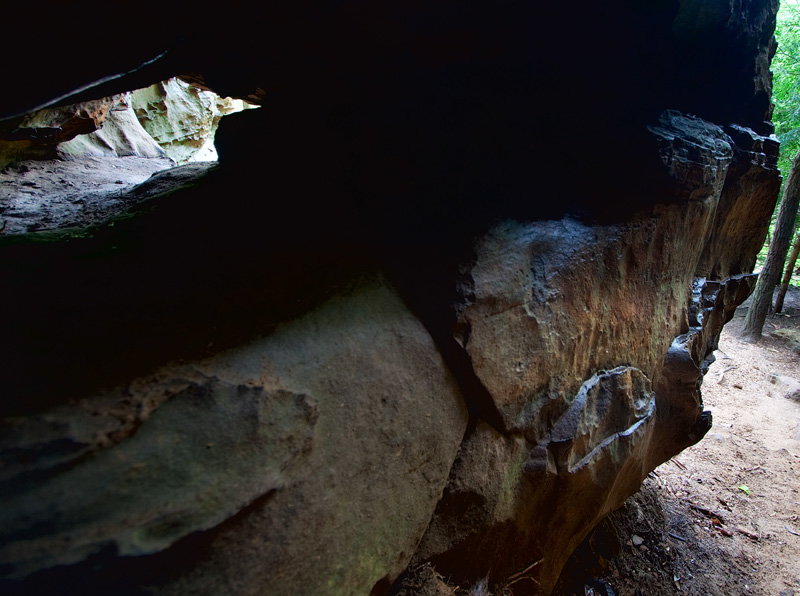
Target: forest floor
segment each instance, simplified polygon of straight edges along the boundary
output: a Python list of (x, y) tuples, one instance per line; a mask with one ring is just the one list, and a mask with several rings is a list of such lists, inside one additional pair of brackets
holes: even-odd
[(800, 380), (800, 346), (782, 338), (778, 330), (800, 330), (800, 289), (791, 289), (783, 314), (769, 314), (760, 343), (747, 343), (737, 338), (746, 310), (742, 306), (723, 331), (716, 357), (701, 387), (706, 409), (713, 412), (713, 427), (703, 440), (652, 472), (639, 492), (596, 528), (573, 559), (574, 570), (583, 569), (602, 581), (580, 582), (565, 594), (607, 596), (609, 586), (617, 596), (660, 596), (686, 594), (694, 596), (753, 595), (800, 596), (800, 392), (790, 396), (792, 390), (771, 381), (775, 374)]

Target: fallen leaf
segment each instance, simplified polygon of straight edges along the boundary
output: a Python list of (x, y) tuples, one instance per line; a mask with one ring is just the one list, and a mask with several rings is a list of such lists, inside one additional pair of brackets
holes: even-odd
[(750, 491), (749, 487), (745, 484), (743, 484), (738, 486), (739, 489), (744, 492), (748, 495), (750, 495)]

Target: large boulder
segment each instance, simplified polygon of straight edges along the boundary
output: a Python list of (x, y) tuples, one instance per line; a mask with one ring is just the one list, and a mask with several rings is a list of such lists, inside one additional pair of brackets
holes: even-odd
[[(732, 155), (730, 140), (721, 129), (698, 119), (667, 111), (650, 129), (658, 143), (666, 180), (678, 201), (645, 211), (623, 223), (588, 226), (570, 218), (549, 222), (507, 222), (492, 229), (476, 246), (474, 264), (464, 274), (469, 287), (460, 310), (456, 337), (488, 398), (489, 419), (496, 427), (482, 426), (464, 443), (444, 499), (417, 554), (421, 563), (431, 559), (442, 574), (471, 582), (481, 579), (472, 572), (485, 560), (497, 581), (511, 576), (542, 558), (525, 583), (549, 592), (579, 536), (622, 503), (653, 467), (703, 436), (711, 425), (696, 391), (706, 359), (716, 346), (703, 344), (686, 355), (690, 369), (685, 380), (673, 364), (676, 336), (692, 343), (705, 331), (703, 322), (687, 327), (694, 271), (704, 238), (710, 233)], [(705, 324), (723, 315), (724, 305), (712, 303), (705, 313)], [(717, 338), (721, 323), (706, 333)]]
[[(3, 436), (2, 561), (14, 563), (4, 571), (6, 578), (38, 578), (40, 591), (57, 590), (44, 570), (69, 565), (108, 560), (112, 552), (124, 558), (147, 556), (165, 561), (203, 546), (215, 579), (210, 580), (207, 570), (165, 575), (123, 563), (122, 578), (137, 569), (137, 583), (162, 585), (168, 593), (213, 593), (261, 594), (267, 585), (271, 594), (364, 594), (400, 575), (420, 540), (443, 489), (466, 426), (466, 411), (457, 386), (428, 334), (385, 281), (370, 279), (262, 340), (190, 365), (168, 367), (128, 385), (83, 399), (79, 407), (60, 407), (38, 416), (5, 420)], [(81, 583), (83, 593), (107, 593), (115, 584), (102, 575)], [(75, 568), (58, 578), (62, 585), (78, 587)]]
[[(653, 468), (703, 437), (712, 423), (699, 389), (723, 326), (752, 288), (751, 268), (777, 198), (776, 141), (771, 135), (768, 70), (777, 2), (521, 3), (470, 10), (448, 3), (381, 5), (355, 2), (260, 6), (267, 14), (159, 12), (159, 30), (144, 44), (71, 65), (75, 86), (55, 75), (0, 102), (0, 114), (13, 115), (64, 95), (66, 103), (124, 92), (179, 75), (227, 96), (256, 99), (264, 106), (224, 118), (217, 134), (220, 165), (189, 176), (161, 177), (138, 206), (100, 226), (0, 237), (1, 311), (4, 375), (1, 582), (5, 593), (340, 594), (381, 596), (420, 583), (446, 594), (439, 573), (453, 584), (516, 594), (549, 594), (569, 553), (604, 515), (622, 504)], [(59, 31), (73, 17), (54, 8), (44, 39), (58, 47)], [(144, 5), (117, 23), (133, 35), (148, 13)]]

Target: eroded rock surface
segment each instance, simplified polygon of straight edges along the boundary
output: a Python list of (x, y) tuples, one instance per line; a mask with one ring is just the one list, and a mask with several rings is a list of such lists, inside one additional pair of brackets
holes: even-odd
[[(315, 402), (306, 395), (279, 390), (270, 392), (261, 387), (234, 386), (213, 380), (192, 384), (177, 378), (169, 390), (174, 394), (132, 429), (97, 429), (95, 436), (81, 436), (80, 431), (93, 422), (52, 413), (43, 421), (9, 430), (24, 437), (29, 433), (39, 435), (57, 425), (67, 433), (52, 433), (44, 443), (15, 444), (19, 457), (36, 457), (44, 451), (52, 465), (41, 467), (40, 472), (51, 472), (45, 482), (29, 477), (31, 469), (13, 469), (3, 482), (14, 489), (14, 497), (4, 500), (4, 545), (0, 558), (16, 560), (14, 575), (23, 576), (50, 566), (81, 562), (111, 545), (121, 556), (142, 555), (162, 551), (190, 533), (210, 529), (283, 484), (282, 474), (286, 467), (300, 464), (295, 460), (309, 449), (317, 414)], [(52, 466), (73, 468), (69, 474), (52, 474)], [(26, 535), (26, 541), (9, 541), (10, 536)], [(102, 436), (110, 445), (92, 445)], [(37, 531), (37, 527), (48, 527), (46, 532)]]
[[(651, 129), (676, 202), (642, 212), (622, 224), (589, 225), (567, 218), (557, 222), (507, 223), (492, 229), (475, 248), (475, 262), (466, 275), (467, 299), (460, 310), (457, 338), (496, 413), (497, 429), (483, 428), (468, 439), (452, 474), (448, 492), (418, 553), (421, 562), (431, 559), (443, 574), (456, 577), (465, 567), (462, 561), (488, 561), (499, 577), (510, 577), (541, 557), (542, 561), (529, 574), (546, 593), (554, 583), (581, 527), (594, 525), (621, 502), (654, 466), (669, 458), (678, 444), (690, 445), (700, 439), (711, 426), (697, 389), (722, 326), (753, 287), (749, 278), (702, 285), (702, 305), (693, 308), (694, 318), (687, 319), (695, 268), (705, 239), (711, 231), (732, 155), (729, 137), (719, 128), (698, 119), (667, 111)], [(570, 503), (561, 505), (557, 495), (571, 494)]]
[[(399, 576), (422, 535), (443, 488), (466, 426), (466, 411), (456, 385), (427, 333), (386, 283), (372, 281), (285, 326), (270, 337), (194, 364), (163, 369), (155, 376), (31, 418), (6, 419), (3, 430), (3, 538), (0, 559), (13, 563), (5, 578), (37, 577), (49, 588), (42, 570), (107, 555), (109, 549), (125, 558), (184, 548), (179, 539), (220, 526), (207, 556), (217, 575), (211, 585), (205, 572), (185, 574), (169, 587), (168, 593), (216, 593), (225, 586), (239, 594), (257, 594), (265, 584), (273, 594), (368, 593), (382, 578)], [(249, 513), (246, 524), (221, 524), (245, 509)], [(111, 589), (94, 577), (85, 590)], [(145, 574), (139, 581), (160, 581)]]
[(120, 106), (124, 98), (123, 94), (71, 105), (45, 109), (3, 122), (0, 126), (0, 168), (14, 162), (27, 159), (51, 159), (56, 157), (58, 144), (69, 141), (79, 135), (89, 134), (102, 127), (112, 110)]
[(216, 159), (216, 151), (213, 144), (214, 136), (220, 120), (223, 116), (245, 109), (246, 105), (244, 101), (220, 97), (214, 93), (188, 84), (176, 77), (133, 92), (132, 103), (137, 119), (169, 157), (179, 164), (191, 161), (207, 161)]
[[(158, 172), (172, 168), (175, 164), (168, 158), (145, 158), (136, 156), (116, 157), (88, 157), (77, 159), (32, 160), (17, 163), (0, 172), (0, 234), (8, 235), (73, 227), (83, 227), (101, 224), (143, 199), (143, 193), (134, 191), (133, 187), (144, 182)], [(191, 169), (196, 173), (207, 168), (199, 166)]]
[[(776, 2), (751, 0), (734, 5), (688, 0), (676, 3), (529, 5), (468, 11), (445, 4), (375, 6), (357, 2), (327, 7), (316, 15), (290, 4), (257, 20), (234, 15), (194, 16), (181, 39), (111, 56), (96, 86), (74, 86), (75, 95), (124, 93), (183, 73), (226, 96), (260, 98), (264, 107), (225, 118), (217, 135), (220, 165), (201, 172), (177, 168), (154, 178), (133, 193), (141, 202), (111, 221), (65, 233), (6, 234), (0, 240), (0, 312), (14, 314), (3, 321), (2, 463), (0, 589), (11, 594), (325, 594), (452, 593), (452, 585), (520, 595), (550, 593), (567, 558), (593, 526), (631, 495), (654, 467), (702, 438), (712, 424), (699, 391), (721, 328), (753, 287), (751, 269), (777, 196), (776, 143), (770, 132), (769, 73)], [(39, 106), (44, 88), (35, 86), (0, 109), (15, 116), (19, 105)], [(571, 22), (573, 44), (566, 44), (553, 23)], [(93, 78), (93, 65), (75, 64), (75, 77)], [(582, 63), (585, 76), (571, 78), (563, 66)]]
[(162, 157), (167, 154), (141, 125), (131, 104), (131, 94), (125, 94), (121, 99), (118, 105), (111, 109), (105, 120), (98, 129), (87, 134), (82, 134), (58, 145), (58, 151), (69, 156), (105, 156), (122, 157), (126, 156), (153, 157)]

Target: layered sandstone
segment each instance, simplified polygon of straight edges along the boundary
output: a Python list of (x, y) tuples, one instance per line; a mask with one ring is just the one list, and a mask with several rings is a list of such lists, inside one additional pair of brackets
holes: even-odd
[[(220, 166), (162, 176), (136, 191), (143, 200), (124, 214), (97, 226), (0, 237), (3, 327), (4, 399), (2, 403), (0, 586), (9, 593), (312, 594), (384, 595), (439, 581), (432, 568), (453, 583), (523, 594), (549, 594), (568, 555), (595, 524), (633, 493), (651, 469), (702, 438), (712, 424), (699, 389), (722, 327), (752, 288), (752, 265), (777, 197), (776, 142), (769, 132), (769, 67), (776, 4), (765, 0), (713, 4), (685, 2), (486, 8), (472, 12), (443, 3), (388, 8), (362, 4), (274, 9), (258, 21), (237, 15), (194, 16), (183, 37), (159, 47), (160, 33), (145, 47), (102, 60), (107, 78), (92, 76), (97, 65), (75, 64), (74, 78), (97, 80), (96, 92), (110, 95), (188, 72), (224, 96), (258, 98), (265, 106), (225, 118), (217, 134)], [(40, 103), (48, 85), (38, 85), (5, 106), (6, 115)], [(54, 76), (50, 96), (58, 97), (65, 82)], [(205, 35), (213, 29), (219, 44), (209, 49)], [(570, 44), (558, 31), (570, 22)], [(580, 78), (564, 67), (581, 63)]]

